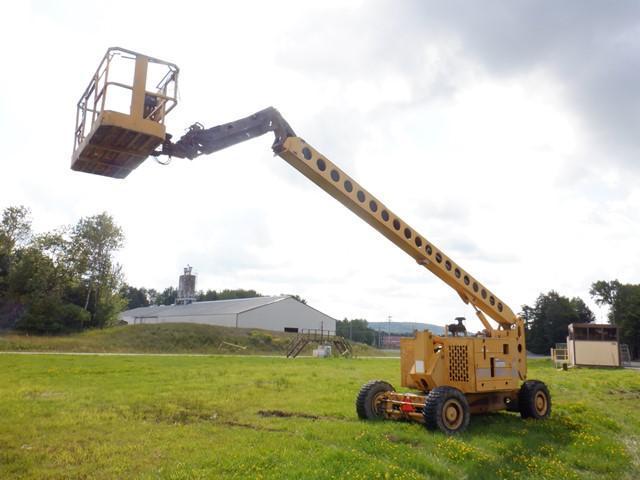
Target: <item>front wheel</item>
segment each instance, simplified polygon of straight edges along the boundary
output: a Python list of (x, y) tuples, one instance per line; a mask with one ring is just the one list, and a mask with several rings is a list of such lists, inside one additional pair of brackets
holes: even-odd
[(394, 387), (385, 381), (374, 380), (363, 385), (356, 399), (356, 410), (359, 418), (365, 420), (378, 420), (384, 418), (384, 407), (382, 401), (384, 394), (388, 392), (395, 392)]
[(530, 380), (523, 383), (520, 389), (518, 397), (518, 404), (520, 412), (522, 418), (526, 418), (543, 419), (549, 417), (551, 412), (551, 397), (548, 389), (543, 382), (535, 380)]
[(447, 434), (456, 434), (465, 430), (469, 424), (470, 418), (470, 409), (465, 395), (458, 389), (451, 387), (441, 386), (430, 391), (426, 399), (423, 414), (426, 428), (430, 430), (440, 430)]

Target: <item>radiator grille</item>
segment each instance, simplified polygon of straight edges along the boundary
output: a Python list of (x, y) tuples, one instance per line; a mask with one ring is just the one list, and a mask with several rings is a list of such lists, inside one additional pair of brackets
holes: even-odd
[(468, 349), (466, 345), (451, 345), (449, 348), (450, 355), (449, 356), (449, 373), (450, 381), (457, 382), (469, 382)]

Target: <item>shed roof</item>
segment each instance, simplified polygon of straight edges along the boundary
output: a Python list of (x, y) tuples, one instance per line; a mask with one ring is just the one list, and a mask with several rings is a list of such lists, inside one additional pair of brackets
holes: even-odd
[(160, 315), (165, 317), (178, 316), (217, 315), (222, 315), (237, 314), (290, 298), (290, 296), (270, 296), (265, 297), (257, 297), (237, 299), (197, 302), (185, 305), (156, 306), (142, 307), (125, 311), (120, 314), (123, 317), (155, 317)]

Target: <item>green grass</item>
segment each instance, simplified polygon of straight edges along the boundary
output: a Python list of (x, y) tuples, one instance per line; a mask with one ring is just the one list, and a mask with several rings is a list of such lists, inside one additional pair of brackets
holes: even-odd
[(0, 367), (0, 478), (156, 478), (179, 479), (220, 478), (309, 478), (396, 479), (591, 478), (634, 479), (640, 471), (640, 373), (633, 371), (589, 369), (555, 371), (547, 361), (533, 361), (530, 368), (531, 378), (543, 379), (550, 386), (554, 403), (552, 418), (546, 421), (522, 420), (515, 414), (504, 413), (473, 417), (468, 431), (456, 439), (428, 431), (418, 424), (395, 422), (361, 422), (355, 417), (354, 400), (360, 385), (374, 377), (397, 381), (400, 361), (393, 359), (287, 359), (258, 357), (98, 356), (32, 355), (1, 354)]
[[(290, 341), (296, 335), (255, 329), (240, 329), (208, 325), (181, 323), (121, 326), (91, 330), (71, 335), (49, 336), (28, 335), (11, 332), (0, 333), (0, 351), (34, 351), (81, 352), (143, 353), (190, 353), (213, 354), (284, 354)], [(380, 351), (362, 344), (354, 344), (354, 355), (385, 355)], [(310, 345), (301, 353), (310, 355), (314, 345)], [(232, 347), (231, 343), (245, 348)]]

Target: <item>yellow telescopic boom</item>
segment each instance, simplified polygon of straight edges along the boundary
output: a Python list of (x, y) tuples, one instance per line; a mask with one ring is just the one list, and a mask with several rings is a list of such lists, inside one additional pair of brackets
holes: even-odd
[[(74, 149), (71, 166), (74, 170), (123, 179), (150, 155), (193, 159), (271, 132), (275, 135), (273, 151), (456, 291), (464, 303), (471, 304), (484, 327), (484, 332), (469, 336), (460, 316), (457, 324), (446, 325), (444, 336), (437, 336), (426, 330), (401, 340), (401, 385), (421, 393), (398, 392), (387, 382), (376, 380), (364, 384), (356, 397), (356, 410), (359, 418), (367, 420), (383, 418), (421, 421), (428, 428), (451, 434), (463, 431), (469, 423), (469, 415), (504, 410), (519, 412), (523, 418), (545, 419), (551, 413), (551, 396), (544, 382), (527, 379), (527, 356), (523, 321), (503, 301), (347, 174), (297, 135), (276, 109), (270, 107), (240, 120), (208, 128), (196, 123), (176, 142), (165, 132), (164, 119), (177, 103), (178, 68), (173, 64), (126, 50), (114, 48), (109, 50), (78, 103)], [(112, 80), (119, 60), (134, 63), (133, 81), (127, 84)], [(499, 328), (493, 328), (489, 318), (497, 323)]]
[(362, 187), (351, 177), (294, 133), (292, 129), (276, 109), (270, 107), (243, 119), (207, 129), (198, 124), (193, 125), (183, 137), (174, 144), (169, 140), (164, 143), (161, 151), (153, 152), (154, 156), (165, 155), (193, 159), (200, 155), (211, 153), (271, 131), (275, 133), (274, 152), (373, 227), (457, 292), (464, 302), (472, 304), (489, 335), (494, 330), (482, 312), (497, 322), (506, 331), (518, 324), (519, 319), (506, 304), (426, 238), (405, 222), (378, 199)]

